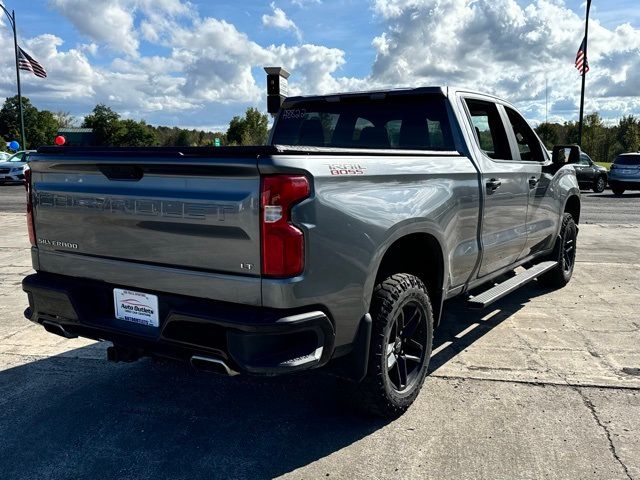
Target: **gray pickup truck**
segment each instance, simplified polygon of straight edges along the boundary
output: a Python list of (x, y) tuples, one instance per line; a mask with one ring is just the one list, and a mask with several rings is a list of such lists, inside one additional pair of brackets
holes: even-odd
[(439, 325), (446, 299), (466, 294), (468, 308), (482, 308), (533, 279), (547, 286), (562, 287), (570, 280), (574, 267), (581, 195), (572, 162), (579, 160), (579, 147), (556, 147), (551, 157), (529, 125), (510, 103), (475, 92), (441, 87), (288, 98), (277, 115), (268, 146), (208, 148), (99, 148), (43, 147), (32, 157), (27, 175), (28, 223), (35, 272), (22, 281), (30, 303), (24, 315), (48, 331), (69, 338), (79, 336), (112, 342), (107, 358), (114, 361), (132, 361), (144, 356), (183, 359), (197, 368), (230, 375), (243, 374), (271, 375), (329, 366), (354, 383), (353, 395), (366, 409), (382, 415), (398, 415), (415, 400), (427, 373), (434, 329)]

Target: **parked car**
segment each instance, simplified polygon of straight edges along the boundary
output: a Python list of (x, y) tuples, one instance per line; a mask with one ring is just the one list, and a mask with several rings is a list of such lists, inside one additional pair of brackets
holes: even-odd
[(581, 207), (579, 186), (571, 162), (579, 161), (580, 147), (555, 147), (552, 158), (516, 107), (501, 99), (472, 91), (437, 87), (287, 98), (275, 120), (270, 145), (257, 147), (86, 148), (80, 147), (42, 147), (32, 158), (27, 177), (27, 216), (35, 273), (22, 280), (30, 304), (24, 316), (66, 339), (79, 336), (113, 342), (106, 354), (111, 361), (132, 361), (146, 355), (189, 361), (195, 368), (225, 374), (275, 375), (331, 365), (340, 376), (354, 381), (354, 399), (366, 410), (385, 416), (399, 415), (415, 400), (427, 375), (434, 330), (440, 323), (446, 299), (468, 294), (467, 308), (483, 308), (534, 279), (555, 289), (565, 286), (573, 275)]
[(3, 162), (4, 162), (9, 159), (12, 155), (12, 154), (5, 152), (0, 152), (0, 163)]
[(621, 195), (627, 190), (640, 190), (640, 153), (626, 153), (618, 156), (612, 165), (609, 174), (609, 183), (614, 194)]
[(575, 164), (576, 175), (581, 189), (591, 189), (597, 193), (602, 193), (606, 188), (608, 180), (608, 174), (607, 169), (596, 164), (593, 161), (586, 153), (582, 152), (581, 154), (579, 163)]
[(23, 182), (25, 177), (24, 175), (24, 171), (30, 156), (36, 150), (29, 150), (27, 151), (21, 151), (17, 152), (8, 158), (6, 161), (0, 162), (0, 185), (9, 182)]

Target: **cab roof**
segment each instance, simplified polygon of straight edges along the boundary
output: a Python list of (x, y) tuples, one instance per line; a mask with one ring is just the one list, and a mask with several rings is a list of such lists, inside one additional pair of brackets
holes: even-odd
[(343, 99), (349, 98), (368, 97), (375, 99), (381, 99), (386, 96), (407, 95), (415, 95), (434, 94), (448, 97), (453, 94), (460, 92), (488, 97), (504, 101), (493, 95), (464, 88), (459, 88), (448, 86), (424, 86), (426, 87), (383, 89), (351, 92), (341, 92), (322, 95), (298, 96), (287, 97), (283, 102), (286, 104), (308, 101), (332, 101), (337, 102)]

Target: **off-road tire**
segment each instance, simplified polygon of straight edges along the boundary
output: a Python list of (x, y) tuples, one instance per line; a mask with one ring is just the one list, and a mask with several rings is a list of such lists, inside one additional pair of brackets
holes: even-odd
[[(401, 415), (413, 402), (419, 393), (426, 377), (433, 341), (433, 312), (427, 289), (420, 279), (411, 274), (394, 274), (375, 286), (371, 304), (372, 332), (367, 373), (363, 381), (356, 386), (354, 399), (360, 408), (374, 415), (391, 418)], [(424, 339), (423, 351), (421, 353), (422, 363), (418, 366), (414, 366), (412, 383), (407, 380), (407, 390), (399, 391), (394, 387), (388, 363), (390, 355), (388, 349), (391, 335), (397, 334), (397, 330), (392, 333), (401, 311), (404, 312), (406, 308), (414, 308), (424, 314), (424, 323), (419, 320), (424, 329), (419, 333)], [(404, 360), (405, 368), (404, 372), (406, 377), (408, 363)]]
[[(559, 238), (557, 239), (554, 251), (549, 260), (554, 260), (558, 262), (557, 266), (537, 279), (540, 284), (545, 287), (556, 288), (562, 288), (568, 284), (572, 276), (575, 265), (575, 257), (576, 253), (578, 229), (572, 216), (570, 213), (564, 213)], [(570, 253), (567, 249), (571, 249)]]
[(604, 192), (607, 183), (605, 178), (602, 174), (596, 178), (596, 179), (593, 186), (593, 191), (596, 193), (600, 193)]

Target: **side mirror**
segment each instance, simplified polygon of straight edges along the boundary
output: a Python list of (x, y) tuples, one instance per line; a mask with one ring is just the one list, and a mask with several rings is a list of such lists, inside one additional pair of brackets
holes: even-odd
[(563, 166), (567, 164), (576, 164), (580, 162), (581, 152), (581, 148), (577, 145), (557, 145), (553, 147), (552, 159), (552, 163), (559, 167)]

